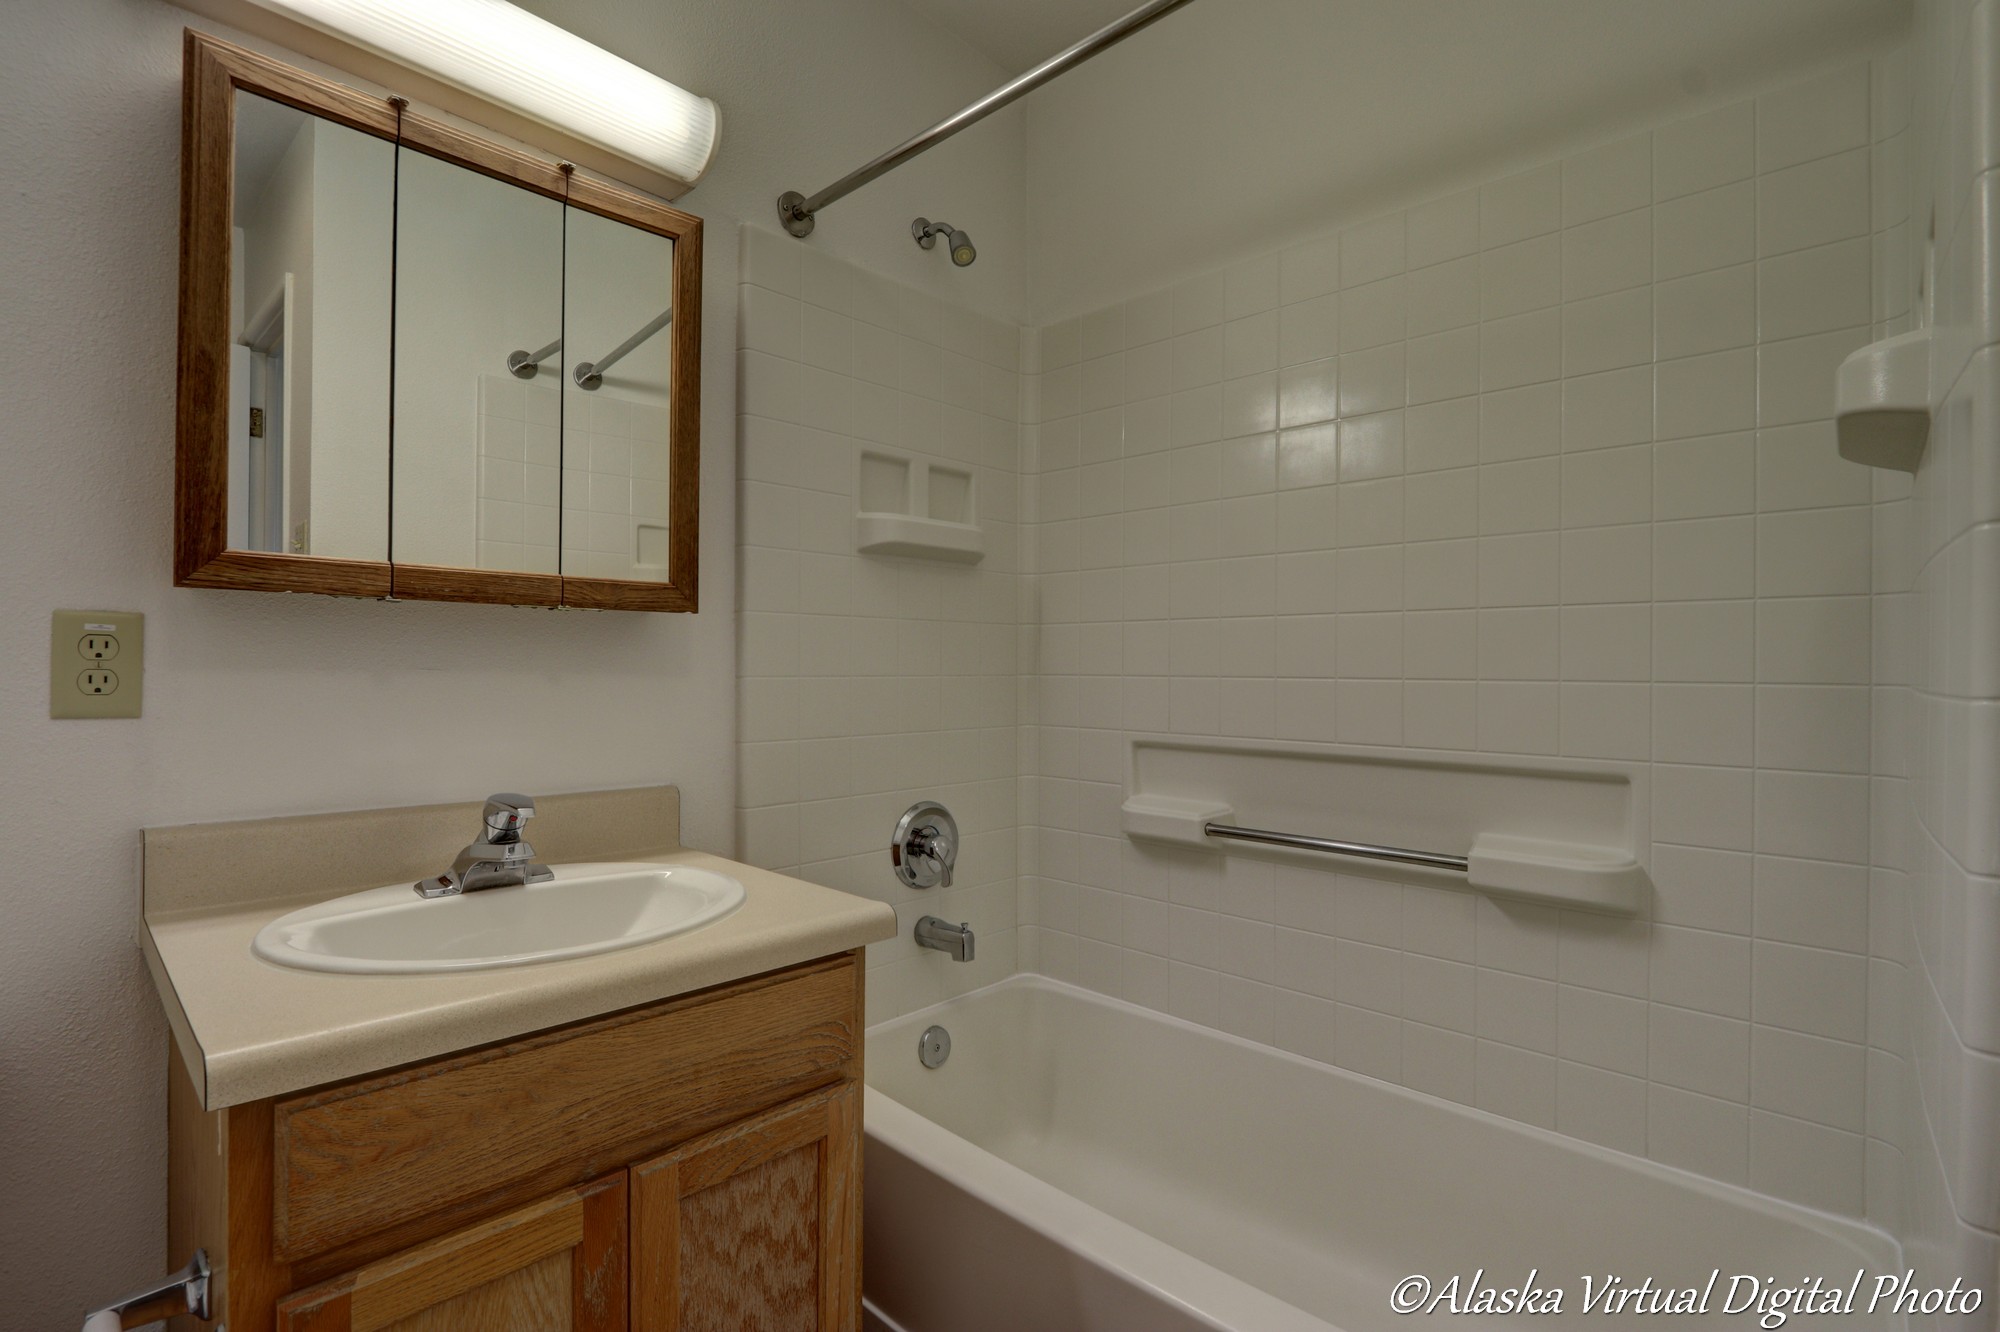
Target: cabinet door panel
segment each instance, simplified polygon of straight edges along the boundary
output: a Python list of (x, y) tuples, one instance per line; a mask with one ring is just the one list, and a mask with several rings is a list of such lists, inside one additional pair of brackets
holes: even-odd
[(858, 1327), (859, 1085), (845, 1083), (700, 1138), (632, 1170), (633, 1332), (853, 1332)]
[(377, 1262), (287, 1298), (278, 1305), (278, 1332), (585, 1332), (624, 1332), (626, 1325), (625, 1277), (627, 1192), (623, 1175), (586, 1185)]

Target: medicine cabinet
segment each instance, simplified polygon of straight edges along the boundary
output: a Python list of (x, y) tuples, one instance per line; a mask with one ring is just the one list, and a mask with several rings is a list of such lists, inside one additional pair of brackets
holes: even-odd
[(701, 220), (651, 198), (416, 110), (190, 30), (185, 43), (175, 583), (188, 586), (607, 609), (694, 611), (697, 588)]

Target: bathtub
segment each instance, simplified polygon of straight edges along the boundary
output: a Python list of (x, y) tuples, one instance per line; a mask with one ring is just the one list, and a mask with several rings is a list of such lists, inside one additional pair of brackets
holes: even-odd
[[(1408, 1277), (1425, 1279), (1441, 1325), (1480, 1328), (1760, 1326), (1757, 1316), (1723, 1314), (1738, 1299), (1822, 1277), (1816, 1300), (1864, 1273), (1854, 1314), (1792, 1317), (1783, 1325), (1871, 1332), (1905, 1326), (1899, 1314), (1865, 1312), (1877, 1277), (1901, 1272), (1896, 1244), (1879, 1231), (1287, 1054), (1037, 976), (1019, 975), (867, 1032), (864, 1276), (868, 1328), (899, 1332), (1374, 1332), (1433, 1320), (1392, 1313), (1391, 1296)], [(1657, 1288), (1707, 1290), (1708, 1316), (1642, 1317), (1581, 1310), (1586, 1274), (1600, 1290), (1606, 1274)], [(1485, 1289), (1490, 1309), (1520, 1290), (1560, 1291), (1561, 1312), (1504, 1316), (1472, 1312)], [(951, 1032), (951, 1055), (937, 1070), (920, 1065), (918, 1035), (935, 1022)], [(1444, 1318), (1452, 1275), (1470, 1317)]]

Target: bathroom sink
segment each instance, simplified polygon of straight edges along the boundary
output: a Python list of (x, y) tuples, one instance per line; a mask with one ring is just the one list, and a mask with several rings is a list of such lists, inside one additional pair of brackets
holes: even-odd
[(436, 973), (501, 967), (584, 956), (642, 944), (703, 927), (729, 914), (744, 900), (745, 887), (731, 876), (693, 866), (627, 863), (557, 865), (551, 880), (430, 899), (418, 897), (408, 882), (367, 890), (294, 911), (265, 926), (254, 939), (253, 952), (268, 961), (293, 968), (359, 974)]

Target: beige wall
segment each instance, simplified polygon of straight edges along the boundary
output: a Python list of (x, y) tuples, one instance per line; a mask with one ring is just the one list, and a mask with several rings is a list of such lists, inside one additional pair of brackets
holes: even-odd
[[(666, 781), (682, 786), (688, 842), (719, 851), (732, 849), (735, 770), (735, 236), (739, 218), (765, 222), (777, 192), (816, 187), (996, 84), (997, 69), (884, 0), (539, 3), (536, 8), (723, 105), (723, 141), (711, 179), (681, 202), (708, 221), (704, 381), (702, 613), (692, 619), (181, 590), (170, 587), (173, 360), (182, 11), (155, 0), (27, 0), (0, 15), (0, 162), (11, 180), (35, 182), (0, 199), (6, 319), (0, 321), (0, 450), (9, 471), (0, 506), (0, 803), (9, 816), (0, 931), (0, 1241), (16, 1281), (3, 1321), (23, 1327), (70, 1327), (84, 1308), (164, 1271), (164, 1030), (133, 941), (141, 826), (277, 813)], [(1022, 195), (1018, 122), (998, 118), (827, 213), (812, 244), (1010, 314), (1019, 304)], [(146, 716), (137, 722), (53, 723), (45, 718), (48, 612), (59, 606), (144, 610), (149, 617)], [(980, 219), (981, 263), (963, 273), (909, 243), (907, 221), (917, 213)]]

